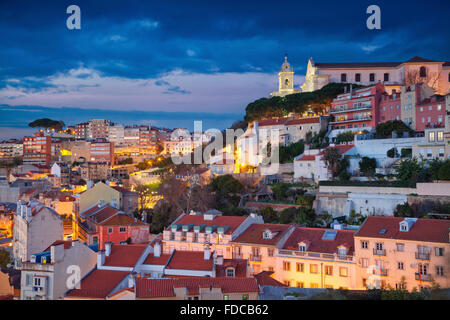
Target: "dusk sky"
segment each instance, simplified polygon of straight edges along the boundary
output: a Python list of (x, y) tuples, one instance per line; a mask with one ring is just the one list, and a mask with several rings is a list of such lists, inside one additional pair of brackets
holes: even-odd
[[(295, 82), (298, 87), (303, 81), (308, 58), (312, 56), (315, 62), (404, 61), (416, 56), (438, 60), (450, 61), (450, 30), (449, 23), (450, 1), (368, 1), (364, 0), (350, 1), (151, 1), (85, 1), (71, 0), (46, 1), (0, 0), (0, 138), (23, 134), (28, 122), (43, 116), (65, 121), (70, 124), (102, 117), (126, 124), (133, 123), (172, 127), (191, 127), (194, 120), (205, 120), (204, 127), (217, 127), (221, 129), (242, 118), (247, 103), (267, 95), (277, 87), (277, 74), (286, 51), (296, 74)], [(381, 30), (368, 30), (366, 26), (366, 7), (375, 3), (381, 7)], [(71, 3), (81, 7), (81, 30), (67, 30), (66, 25), (66, 9)]]

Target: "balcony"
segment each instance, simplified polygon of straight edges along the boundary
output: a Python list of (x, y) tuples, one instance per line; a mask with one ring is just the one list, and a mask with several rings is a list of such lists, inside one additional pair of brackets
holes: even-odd
[(355, 111), (366, 110), (370, 110), (372, 109), (371, 105), (366, 105), (368, 106), (352, 107), (341, 109), (333, 109), (328, 113), (333, 114), (346, 112)]
[(233, 259), (243, 259), (243, 254), (241, 253), (233, 253)]
[(337, 124), (351, 122), (368, 121), (372, 120), (372, 117), (370, 116), (368, 116), (366, 117), (348, 118), (349, 119), (334, 121), (335, 122), (330, 122), (330, 124)]
[(424, 281), (428, 282), (432, 281), (432, 277), (431, 274), (425, 274), (415, 273), (415, 279), (419, 281)]
[(388, 270), (386, 269), (375, 268), (374, 270), (373, 268), (373, 274), (375, 275), (387, 277), (388, 275)]
[(249, 258), (250, 261), (256, 262), (260, 262), (261, 260), (261, 255), (257, 255), (251, 254)]
[(416, 259), (421, 260), (430, 260), (430, 253), (424, 252), (417, 252), (415, 253)]
[(386, 250), (384, 249), (373, 249), (373, 254), (375, 255), (382, 256), (386, 256)]
[(325, 260), (329, 261), (348, 262), (355, 262), (355, 260), (354, 256), (338, 254), (332, 254), (324, 253), (299, 251), (291, 250), (279, 250), (278, 253), (279, 256), (283, 256), (297, 258)]

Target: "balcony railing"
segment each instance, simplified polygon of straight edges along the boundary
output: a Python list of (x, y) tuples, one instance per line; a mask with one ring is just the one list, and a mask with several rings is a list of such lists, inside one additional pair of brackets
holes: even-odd
[(342, 109), (332, 109), (330, 110), (330, 114), (337, 113), (352, 111), (366, 110), (370, 110), (373, 108), (369, 105), (365, 106), (355, 107), (351, 107)]
[(384, 249), (373, 249), (373, 254), (375, 255), (382, 256), (386, 256), (386, 250)]
[(367, 121), (373, 120), (372, 119), (371, 115), (370, 117), (363, 117), (353, 118), (349, 118), (342, 120), (337, 120), (329, 123), (331, 124), (335, 124), (349, 122)]
[(415, 279), (419, 281), (432, 281), (432, 277), (431, 274), (425, 274), (415, 273)]
[(259, 262), (261, 261), (261, 255), (257, 255), (251, 254), (249, 258), (250, 261), (254, 261)]
[(277, 255), (284, 256), (288, 256), (297, 258), (316, 259), (329, 260), (333, 261), (350, 262), (355, 262), (355, 260), (354, 256), (347, 255), (333, 254), (323, 253), (298, 251), (292, 250), (279, 250)]
[(416, 255), (416, 259), (421, 260), (430, 260), (430, 253), (424, 252), (416, 252), (415, 257)]
[(382, 276), (388, 276), (388, 270), (386, 269), (382, 269), (377, 268), (373, 269), (373, 271), (374, 276), (375, 275)]

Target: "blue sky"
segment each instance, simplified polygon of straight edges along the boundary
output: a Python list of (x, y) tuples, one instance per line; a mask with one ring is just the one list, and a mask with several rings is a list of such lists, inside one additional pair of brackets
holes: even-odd
[[(367, 1), (363, 0), (351, 1), (160, 1), (82, 1), (70, 0), (46, 1), (2, 0), (0, 5), (0, 104), (5, 108), (25, 106), (0, 120), (0, 137), (9, 135), (8, 127), (23, 127), (38, 114), (22, 110), (34, 106), (62, 109), (56, 114), (69, 124), (81, 114), (90, 115), (86, 110), (117, 110), (130, 113), (127, 118), (173, 126), (181, 126), (180, 121), (195, 119), (204, 113), (216, 114), (208, 125), (226, 126), (244, 114), (246, 104), (270, 93), (277, 85), (276, 75), (286, 51), (296, 74), (296, 85), (302, 84), (308, 58), (312, 56), (317, 62), (404, 61), (416, 55), (431, 59), (450, 60), (450, 29), (448, 25), (449, 1)], [(66, 25), (66, 7), (75, 3), (81, 7), (81, 30), (67, 30)], [(367, 30), (366, 25), (366, 7), (375, 3), (381, 7), (381, 30)]]

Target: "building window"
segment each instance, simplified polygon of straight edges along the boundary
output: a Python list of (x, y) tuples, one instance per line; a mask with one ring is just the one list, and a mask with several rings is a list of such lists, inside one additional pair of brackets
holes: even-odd
[(426, 67), (422, 66), (421, 68), (420, 66), (420, 77), (422, 78), (426, 78), (427, 76), (427, 72)]
[(331, 266), (325, 266), (325, 275), (327, 275), (332, 276), (333, 274), (333, 267)]
[(108, 228), (108, 233), (111, 234), (113, 233), (113, 228)]
[(369, 80), (370, 82), (374, 82), (375, 80), (375, 73), (370, 73), (369, 77), (370, 79)]
[(368, 241), (361, 241), (361, 248), (364, 249), (368, 249)]
[(317, 274), (318, 272), (318, 265), (316, 264), (311, 264), (310, 267), (310, 273), (313, 274)]
[(310, 288), (318, 288), (319, 287), (317, 283), (311, 283), (310, 286)]
[(229, 300), (229, 295), (224, 295), (223, 298), (225, 300)]
[[(355, 82), (360, 82), (361, 80), (361, 74), (360, 73), (356, 73), (355, 76)], [(449, 77), (450, 79), (450, 75), (449, 73)]]
[(397, 243), (396, 248), (397, 246), (397, 251), (399, 252), (403, 252), (404, 250), (404, 244), (402, 243)]
[(120, 227), (119, 230), (119, 232), (124, 233), (126, 232), (126, 227)]
[(28, 286), (32, 286), (32, 275), (27, 274), (26, 279), (26, 285)]
[(428, 138), (429, 142), (434, 142), (435, 140), (435, 132), (431, 131), (430, 133), (429, 131)]
[(341, 277), (347, 277), (348, 275), (348, 268), (346, 267), (340, 267), (339, 272)]
[(376, 243), (376, 250), (383, 250), (383, 243)]
[(269, 257), (273, 257), (274, 249), (272, 248), (268, 248), (267, 251), (268, 251), (268, 255)]
[(436, 247), (435, 250), (435, 255), (438, 256), (443, 256), (444, 248), (440, 247)]
[(297, 282), (296, 285), (296, 287), (300, 288), (304, 288), (304, 283), (302, 282)]
[(436, 275), (440, 276), (444, 276), (444, 267), (442, 266), (436, 266)]
[(440, 131), (438, 132), (437, 133), (437, 141), (442, 142), (444, 140), (443, 133), (444, 132)]
[(290, 285), (290, 281), (288, 280), (284, 280), (283, 282), (288, 288)]
[(402, 262), (398, 262), (398, 269), (400, 270), (404, 270), (404, 263)]
[(235, 276), (235, 272), (234, 268), (227, 268), (226, 271), (226, 277), (234, 278)]
[(344, 72), (342, 75), (341, 73), (341, 82), (347, 82), (347, 76)]
[(441, 105), (437, 105), (437, 110), (440, 111), (442, 107)]
[(299, 272), (304, 272), (304, 264), (302, 263), (296, 263), (296, 271)]
[(290, 271), (290, 262), (288, 261), (283, 261), (283, 270), (286, 271)]
[(385, 82), (389, 81), (389, 73), (384, 73), (384, 81), (387, 81)]

